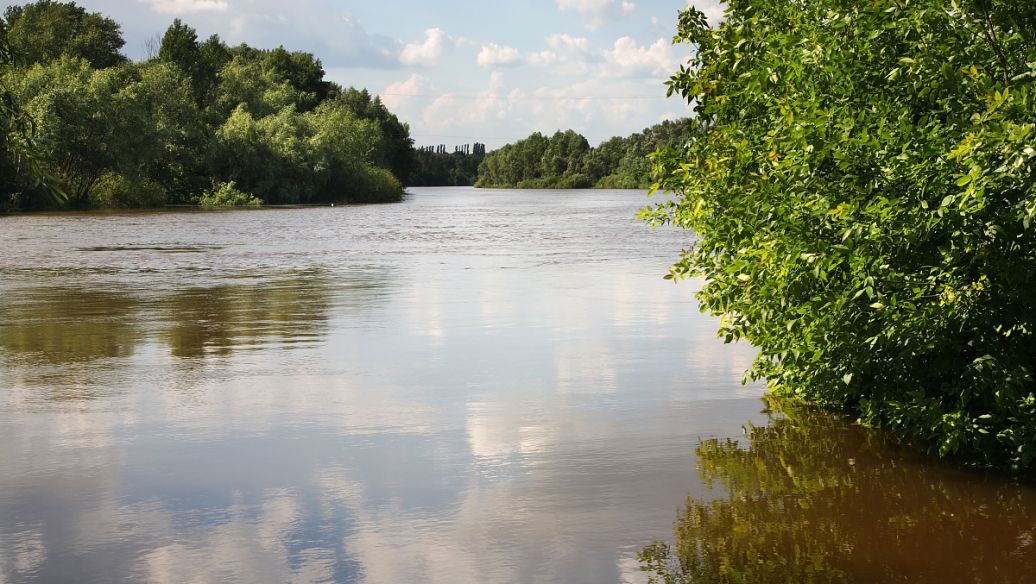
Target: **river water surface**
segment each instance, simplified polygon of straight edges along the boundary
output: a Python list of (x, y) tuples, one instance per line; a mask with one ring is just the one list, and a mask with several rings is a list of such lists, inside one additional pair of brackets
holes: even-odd
[(1036, 497), (1030, 488), (920, 462), (879, 436), (809, 412), (764, 413), (761, 386), (740, 384), (753, 350), (715, 339), (716, 322), (696, 311), (692, 281), (676, 286), (661, 279), (690, 234), (645, 226), (631, 218), (648, 200), (638, 191), (551, 192), (416, 188), (401, 205), (214, 212), (0, 216), (0, 582), (643, 582), (640, 553), (657, 538), (677, 545), (648, 547), (643, 560), (679, 578), (708, 579), (731, 566), (745, 574), (813, 574), (815, 581), (998, 581), (1029, 581), (1036, 562)]

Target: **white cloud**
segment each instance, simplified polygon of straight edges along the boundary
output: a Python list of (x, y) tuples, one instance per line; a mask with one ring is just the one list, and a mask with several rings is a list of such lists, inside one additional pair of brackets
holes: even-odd
[(412, 43), (405, 45), (399, 57), (400, 62), (406, 65), (429, 67), (435, 66), (446, 52), (454, 47), (458, 43), (456, 39), (438, 28), (430, 28), (425, 31), (425, 40), (420, 43)]
[(503, 67), (523, 64), (536, 67), (551, 67), (554, 74), (566, 78), (582, 76), (592, 72), (595, 76), (617, 78), (666, 78), (678, 67), (679, 61), (670, 42), (661, 38), (649, 45), (639, 45), (630, 37), (622, 37), (616, 40), (611, 49), (599, 49), (591, 47), (589, 40), (583, 37), (574, 37), (567, 34), (553, 34), (546, 39), (550, 49), (538, 52), (523, 52), (513, 47), (488, 43), (484, 44), (477, 58), (478, 65), (484, 67)]
[(559, 54), (554, 69), (556, 74), (567, 77), (587, 75), (592, 64), (603, 62), (607, 56), (604, 51), (591, 47), (588, 39), (584, 37), (574, 37), (567, 34), (554, 34), (547, 38), (548, 45)]
[(523, 64), (532, 66), (541, 67), (552, 65), (558, 62), (559, 58), (555, 52), (548, 50), (536, 52), (522, 52), (513, 47), (491, 43), (485, 43), (482, 47), (476, 59), (478, 66), (490, 68), (499, 67), (509, 67)]
[(453, 126), (472, 128), (479, 127), (488, 122), (506, 120), (513, 109), (514, 104), (525, 96), (519, 89), (507, 93), (503, 72), (495, 71), (490, 74), (487, 88), (476, 95), (473, 100), (448, 93), (440, 95), (423, 111), (422, 120), (425, 126), (441, 131)]
[(530, 103), (530, 113), (536, 127), (547, 133), (557, 129), (579, 128), (577, 131), (585, 133), (599, 113), (601, 106), (607, 106), (609, 102), (586, 98), (603, 94), (600, 85), (596, 80), (577, 82), (563, 88), (540, 87), (532, 93), (536, 99)]
[(384, 104), (392, 111), (398, 114), (405, 113), (416, 103), (420, 103), (426, 99), (424, 96), (434, 91), (428, 78), (418, 74), (412, 74), (408, 79), (390, 84), (380, 95)]
[[(311, 51), (322, 60), (326, 66), (359, 66), (375, 68), (398, 68), (401, 42), (381, 34), (368, 32), (364, 27), (352, 14), (345, 13), (337, 16), (313, 14), (288, 21), (294, 30), (294, 34), (310, 39), (298, 48)], [(282, 33), (283, 29), (271, 22), (269, 35), (274, 36)], [(272, 39), (266, 44), (275, 47), (278, 43)]]
[(587, 27), (591, 30), (595, 30), (619, 17), (631, 14), (636, 8), (635, 4), (627, 0), (556, 0), (559, 9), (563, 11), (575, 11), (588, 17)]
[(555, 74), (566, 76), (583, 75), (588, 72), (587, 63), (603, 61), (605, 53), (591, 49), (588, 39), (580, 37), (573, 37), (567, 34), (553, 34), (547, 38), (548, 50), (523, 52), (513, 47), (491, 43), (484, 43), (477, 57), (477, 65), (488, 68), (526, 65), (537, 67), (553, 67)]
[(487, 43), (482, 45), (481, 49), (477, 57), (477, 62), (479, 66), (487, 67), (504, 66), (509, 66), (518, 64), (523, 60), (522, 53), (517, 49), (513, 47), (491, 43)]
[(567, 51), (571, 53), (582, 54), (590, 54), (591, 52), (588, 39), (584, 37), (573, 37), (567, 34), (552, 34), (547, 38), (548, 45), (555, 49)]
[(601, 69), (601, 74), (613, 77), (664, 77), (669, 75), (678, 67), (679, 59), (674, 55), (673, 46), (664, 39), (659, 39), (649, 46), (640, 46), (631, 37), (621, 37), (615, 41), (613, 48), (607, 53), (607, 62)]
[[(557, 129), (573, 129), (587, 137), (592, 144), (614, 135), (625, 135), (656, 123), (663, 117), (681, 117), (687, 115), (688, 107), (680, 101), (662, 99), (664, 92), (654, 80), (637, 81), (623, 78), (594, 77), (561, 87), (541, 87), (531, 93), (532, 99), (522, 103), (518, 111), (530, 128), (546, 133), (551, 133)], [(630, 96), (649, 96), (656, 93), (660, 99), (638, 99)]]
[(171, 14), (176, 14), (202, 12), (222, 12), (227, 10), (228, 4), (226, 0), (139, 0), (149, 5), (157, 12)]
[(523, 57), (524, 62), (530, 65), (540, 67), (553, 65), (558, 62), (559, 57), (554, 51), (544, 50), (546, 51), (534, 52), (525, 54)]

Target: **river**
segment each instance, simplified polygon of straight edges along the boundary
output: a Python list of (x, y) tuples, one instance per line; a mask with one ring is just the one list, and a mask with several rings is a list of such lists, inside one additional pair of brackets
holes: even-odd
[[(697, 312), (691, 281), (676, 285), (661, 278), (690, 238), (685, 231), (649, 228), (632, 217), (648, 200), (638, 191), (514, 191), (414, 188), (402, 204), (238, 211), (36, 214), (0, 218), (0, 582), (645, 582), (638, 554), (655, 539), (672, 541), (674, 520), (707, 563), (717, 558), (750, 564), (768, 553), (787, 557), (789, 575), (807, 565), (830, 581), (937, 581), (943, 574), (981, 576), (982, 581), (1025, 581), (1036, 562), (1036, 495), (1031, 487), (952, 469), (915, 457), (881, 436), (811, 412), (765, 413), (761, 385), (740, 382), (754, 354), (750, 346), (724, 344), (715, 337), (716, 321)], [(744, 536), (744, 525), (755, 525), (773, 537)]]

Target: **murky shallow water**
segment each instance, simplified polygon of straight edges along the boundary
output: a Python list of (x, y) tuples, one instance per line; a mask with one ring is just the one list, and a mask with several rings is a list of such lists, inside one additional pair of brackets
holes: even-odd
[[(226, 212), (14, 216), (0, 218), (0, 582), (225, 581), (256, 582), (643, 582), (637, 553), (655, 538), (669, 539), (688, 494), (704, 506), (742, 501), (741, 483), (722, 482), (724, 466), (709, 465), (709, 439), (742, 438), (726, 455), (759, 470), (775, 459), (741, 435), (747, 422), (768, 429), (758, 387), (739, 383), (752, 350), (716, 341), (713, 321), (696, 312), (689, 283), (676, 287), (660, 278), (687, 239), (687, 233), (650, 229), (630, 218), (647, 199), (629, 191), (545, 192), (418, 189), (400, 205)], [(915, 523), (965, 505), (990, 519), (980, 531), (946, 531), (945, 563), (1005, 568), (984, 581), (1025, 581), (1014, 567), (1034, 558), (1036, 499), (1032, 490), (924, 466), (881, 443), (879, 460), (907, 473), (925, 467), (926, 493), (953, 493), (928, 505), (904, 503)], [(853, 497), (824, 478), (860, 446), (831, 447), (832, 428), (794, 443), (813, 453), (795, 471), (819, 478), (795, 495), (832, 505), (887, 505), (877, 496)], [(863, 533), (869, 513), (825, 515), (845, 533)], [(955, 552), (967, 538), (1002, 542), (1006, 555)], [(780, 505), (740, 516), (780, 525), (786, 515)], [(913, 548), (885, 541), (873, 549), (890, 562)], [(820, 555), (848, 558), (841, 537), (814, 547)], [(778, 499), (789, 489), (773, 478), (762, 491)], [(932, 573), (923, 560), (901, 567), (914, 575)], [(875, 581), (873, 571), (854, 574), (849, 566), (848, 581)], [(852, 472), (868, 469), (873, 457), (859, 456)]]

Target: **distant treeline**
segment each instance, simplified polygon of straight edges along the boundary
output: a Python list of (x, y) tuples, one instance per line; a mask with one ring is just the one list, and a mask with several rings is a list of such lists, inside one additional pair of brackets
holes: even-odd
[(486, 155), (486, 145), (476, 142), (472, 145), (455, 146), (453, 152), (448, 152), (445, 145), (422, 147), (417, 150), (415, 169), (408, 184), (415, 186), (472, 186), (477, 179), (479, 166)]
[(649, 154), (659, 149), (682, 147), (699, 127), (691, 118), (672, 121), (665, 121), (628, 137), (614, 137), (591, 149), (585, 137), (571, 130), (556, 133), (549, 138), (537, 132), (527, 138), (488, 153), (479, 167), (476, 186), (491, 188), (646, 188), (653, 182)]
[[(141, 207), (197, 203), (203, 196), (223, 193), (254, 195), (266, 203), (366, 202), (398, 200), (416, 162), (408, 127), (365, 90), (347, 89), (325, 80), (321, 62), (310, 53), (258, 49), (245, 45), (229, 47), (216, 35), (199, 42), (195, 30), (176, 19), (144, 62), (130, 62), (119, 52), (124, 43), (118, 23), (69, 2), (42, 1), (7, 8), (0, 24), (0, 96), (8, 106), (0, 122), (0, 209), (118, 207)], [(56, 196), (33, 176), (47, 175), (64, 196)], [(34, 152), (31, 164), (20, 154)]]

